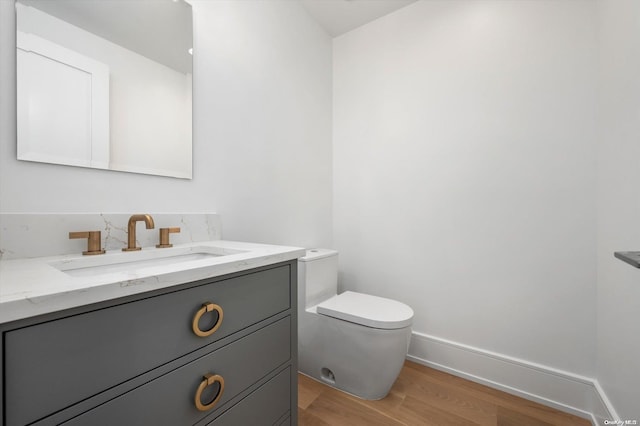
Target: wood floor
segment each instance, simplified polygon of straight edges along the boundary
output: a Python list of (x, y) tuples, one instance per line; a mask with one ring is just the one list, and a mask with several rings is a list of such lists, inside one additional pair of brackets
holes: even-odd
[(407, 361), (389, 394), (385, 399), (377, 401), (366, 401), (341, 392), (307, 377), (299, 374), (299, 426), (370, 426), (465, 425), (489, 425), (502, 426), (591, 425), (590, 421), (567, 414), (556, 410), (449, 374)]

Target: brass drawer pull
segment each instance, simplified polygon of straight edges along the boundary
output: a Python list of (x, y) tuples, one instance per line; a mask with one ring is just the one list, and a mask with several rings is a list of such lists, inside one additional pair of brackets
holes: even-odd
[[(196, 392), (195, 397), (195, 404), (196, 408), (200, 411), (207, 411), (213, 408), (217, 403), (220, 399), (223, 393), (225, 384), (223, 377), (219, 375), (205, 374), (202, 381), (199, 386)], [(219, 388), (216, 395), (212, 401), (207, 404), (203, 404), (201, 399), (203, 391), (209, 386), (210, 386), (217, 382), (219, 383)]]
[[(192, 327), (193, 331), (197, 336), (202, 337), (207, 337), (213, 334), (220, 326), (222, 322), (223, 318), (223, 310), (219, 305), (208, 302), (205, 302), (195, 315), (192, 323)], [(218, 315), (217, 320), (211, 329), (207, 330), (201, 330), (199, 327), (199, 321), (204, 314), (211, 311), (216, 311)]]

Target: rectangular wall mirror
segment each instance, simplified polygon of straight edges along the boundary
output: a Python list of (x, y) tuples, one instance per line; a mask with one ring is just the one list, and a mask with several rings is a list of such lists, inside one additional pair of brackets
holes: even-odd
[(17, 122), (17, 151), (19, 160), (33, 161), (191, 179), (192, 173), (192, 7), (182, 0), (16, 0)]

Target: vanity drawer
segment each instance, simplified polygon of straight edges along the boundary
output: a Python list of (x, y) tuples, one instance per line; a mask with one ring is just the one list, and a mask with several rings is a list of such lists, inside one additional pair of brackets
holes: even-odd
[(207, 425), (216, 426), (236, 426), (240, 425), (263, 426), (272, 426), (276, 424), (284, 424), (278, 422), (290, 409), (290, 367), (277, 375), (262, 386)]
[[(224, 404), (235, 396), (290, 359), (290, 334), (291, 328), (290, 317), (286, 317), (249, 335), (179, 368), (79, 416), (62, 424), (78, 426), (111, 426), (115, 425), (140, 426), (171, 426), (193, 424), (220, 409), (225, 409)], [(208, 373), (221, 376), (224, 380), (224, 389), (218, 402), (209, 411), (199, 411), (195, 405), (195, 396), (203, 379), (203, 375)], [(274, 391), (287, 392), (270, 399), (276, 403), (281, 417), (289, 408), (290, 399), (288, 389), (290, 382), (287, 377), (287, 382), (278, 379)], [(218, 386), (214, 384), (209, 390), (212, 395), (202, 396), (202, 403), (206, 404), (215, 397)], [(233, 423), (251, 425), (257, 423)], [(282, 387), (282, 383), (286, 383), (287, 389)], [(256, 409), (267, 408), (256, 405)]]
[[(4, 333), (5, 419), (8, 426), (30, 423), (85, 399), (278, 313), (290, 309), (290, 264), (217, 281), (191, 288), (135, 301), (10, 331)], [(223, 309), (223, 319), (219, 328), (209, 337), (197, 337), (192, 328), (193, 319), (205, 301), (215, 303)], [(208, 329), (206, 322), (215, 320), (213, 313), (203, 315), (200, 327)]]

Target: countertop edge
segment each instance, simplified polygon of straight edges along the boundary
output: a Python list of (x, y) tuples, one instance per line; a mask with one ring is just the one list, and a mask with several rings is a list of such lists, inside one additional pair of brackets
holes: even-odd
[[(38, 290), (34, 287), (32, 292), (27, 287), (23, 292), (5, 297), (4, 302), (0, 296), (0, 324), (106, 301), (172, 287), (204, 279), (211, 278), (296, 259), (303, 256), (306, 251), (302, 248), (217, 240), (210, 243), (227, 245), (236, 248), (247, 249), (247, 254), (230, 257), (228, 262), (218, 263), (185, 270), (166, 271), (161, 274), (129, 279), (118, 279), (108, 282), (82, 287), (77, 285), (66, 287), (62, 285), (55, 289), (47, 291)], [(47, 280), (46, 273), (42, 273), (40, 277), (31, 277), (32, 280)], [(29, 259), (23, 262), (27, 265), (37, 263), (39, 259)], [(61, 271), (55, 271), (58, 275)]]

